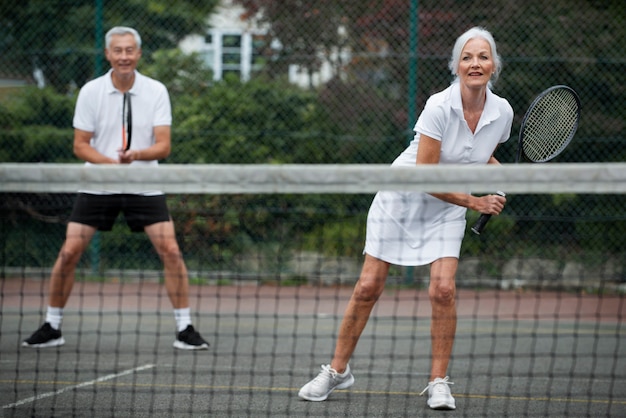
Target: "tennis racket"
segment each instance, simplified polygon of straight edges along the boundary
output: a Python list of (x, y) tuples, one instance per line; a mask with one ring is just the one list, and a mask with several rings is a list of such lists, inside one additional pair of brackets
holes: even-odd
[(132, 137), (132, 110), (131, 105), (130, 94), (131, 93), (127, 92), (123, 94), (122, 121), (123, 119), (122, 128), (122, 137), (123, 141), (122, 148), (125, 151), (130, 149)]
[[(557, 156), (566, 148), (573, 138), (578, 127), (580, 116), (580, 100), (576, 92), (568, 86), (558, 85), (547, 89), (537, 96), (531, 104), (522, 121), (518, 142), (518, 148), (515, 162), (525, 161), (537, 163), (550, 161)], [(488, 214), (482, 214), (471, 229), (475, 234), (480, 234), (492, 216)], [(496, 193), (505, 196), (502, 192)]]

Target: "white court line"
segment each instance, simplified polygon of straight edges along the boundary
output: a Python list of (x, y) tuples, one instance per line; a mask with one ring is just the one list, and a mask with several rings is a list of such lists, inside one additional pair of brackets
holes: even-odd
[(32, 397), (24, 399), (15, 403), (5, 405), (1, 408), (5, 409), (12, 408), (43, 399), (49, 397), (58, 395), (68, 391), (81, 388), (117, 378), (120, 377), (152, 368), (153, 368), (157, 365), (152, 364), (149, 364), (135, 368), (123, 371), (119, 373), (106, 375), (96, 379), (71, 386), (52, 392), (45, 393)]

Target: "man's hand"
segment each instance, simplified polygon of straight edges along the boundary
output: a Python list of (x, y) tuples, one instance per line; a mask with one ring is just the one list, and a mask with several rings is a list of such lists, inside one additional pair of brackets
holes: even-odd
[(129, 164), (136, 160), (139, 160), (139, 156), (140, 152), (137, 150), (128, 150), (120, 149), (118, 150), (119, 162), (121, 164)]

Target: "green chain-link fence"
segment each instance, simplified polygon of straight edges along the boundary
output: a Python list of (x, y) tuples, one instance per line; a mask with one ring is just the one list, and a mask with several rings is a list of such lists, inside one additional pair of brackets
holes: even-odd
[[(1, 149), (0, 161), (41, 162), (71, 161), (71, 122), (76, 91), (89, 79), (104, 73), (109, 67), (103, 56), (103, 33), (114, 24), (134, 25), (143, 36), (144, 57), (139, 70), (162, 80), (170, 89), (175, 114), (173, 139), (175, 146), (169, 163), (387, 163), (406, 145), (412, 127), (428, 95), (445, 88), (452, 79), (446, 66), (454, 39), (472, 25), (482, 25), (495, 35), (506, 66), (495, 90), (510, 101), (517, 114), (516, 128), (532, 97), (552, 84), (568, 84), (578, 91), (583, 104), (583, 119), (576, 140), (560, 161), (620, 161), (625, 158), (620, 146), (624, 136), (625, 105), (626, 5), (618, 0), (495, 1), (305, 1), (241, 0), (224, 2), (187, 0), (172, 1), (30, 0), (15, 6), (5, 1), (0, 8)], [(502, 161), (512, 161), (513, 140), (500, 151)], [(181, 44), (186, 52), (197, 51), (197, 56), (185, 56), (173, 49)], [(190, 35), (196, 35), (197, 42), (189, 42)]]
[[(579, 93), (584, 111), (576, 139), (560, 158), (559, 162), (604, 162), (625, 160), (626, 150), (621, 146), (626, 136), (626, 3), (620, 0), (530, 0), (476, 1), (462, 0), (298, 1), (256, 0), (210, 1), (188, 0), (27, 0), (19, 4), (0, 3), (0, 162), (78, 162), (72, 153), (72, 116), (77, 90), (87, 81), (109, 69), (103, 57), (104, 32), (114, 25), (134, 26), (142, 34), (144, 55), (138, 70), (164, 82), (169, 89), (174, 112), (173, 153), (164, 163), (390, 163), (412, 137), (412, 128), (427, 96), (446, 87), (452, 79), (446, 66), (455, 38), (471, 26), (482, 25), (494, 33), (505, 68), (493, 90), (510, 101), (516, 113), (512, 136), (516, 137), (523, 113), (534, 96), (553, 84), (568, 84)], [(564, 245), (571, 251), (585, 246), (598, 230), (608, 231), (609, 241), (593, 240), (593, 250), (619, 254), (626, 235), (626, 217), (624, 196), (522, 196), (506, 209), (514, 228), (527, 231), (521, 238)], [(499, 148), (497, 156), (504, 163), (514, 162), (515, 139)], [(526, 228), (541, 216), (558, 218), (546, 231), (545, 225)], [(10, 196), (4, 196), (5, 218), (19, 209)], [(367, 199), (355, 209), (360, 213), (367, 211)]]

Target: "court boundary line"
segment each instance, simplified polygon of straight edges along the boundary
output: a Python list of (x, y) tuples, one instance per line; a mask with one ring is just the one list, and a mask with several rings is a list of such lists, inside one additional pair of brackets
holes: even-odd
[(56, 391), (45, 393), (20, 400), (20, 401), (2, 406), (2, 409), (10, 409), (50, 397), (59, 395), (72, 390), (94, 385), (100, 383), (111, 380), (131, 374), (156, 367), (156, 364), (148, 364), (131, 369), (128, 369), (118, 373), (110, 374), (85, 382), (63, 388)]

